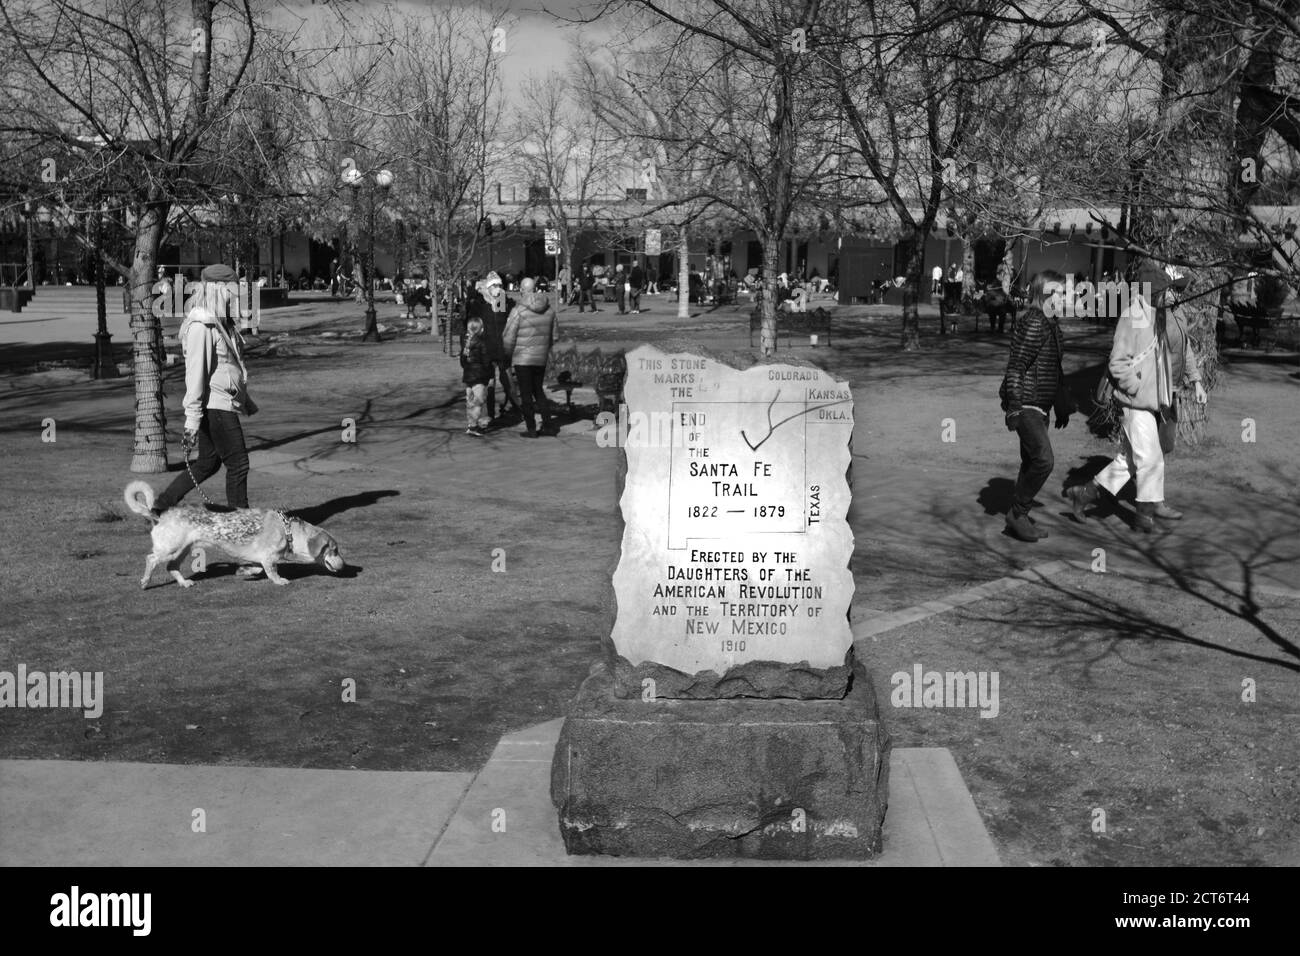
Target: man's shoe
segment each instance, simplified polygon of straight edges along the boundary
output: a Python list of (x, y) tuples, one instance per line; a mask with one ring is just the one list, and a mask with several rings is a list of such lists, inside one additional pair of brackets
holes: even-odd
[(536, 439), (538, 436), (537, 432), (533, 430), (529, 430), (522, 432), (518, 433), (520, 438)]
[(1068, 488), (1067, 494), (1071, 501), (1071, 506), (1075, 520), (1082, 523), (1086, 520), (1085, 509), (1096, 502), (1099, 497), (1100, 488), (1095, 480), (1090, 480), (1086, 483)]
[(1135, 529), (1145, 534), (1152, 534), (1155, 529), (1154, 518), (1156, 507), (1154, 502), (1144, 502), (1138, 501), (1136, 505), (1136, 514)]
[(1183, 513), (1168, 506), (1164, 501), (1155, 502), (1155, 507), (1153, 513), (1155, 517), (1168, 520), (1178, 520), (1183, 517)]
[(1011, 536), (1019, 540), (1032, 543), (1046, 536), (1046, 532), (1041, 532), (1032, 525), (1027, 516), (1015, 516), (1009, 513), (1006, 519), (1006, 529)]

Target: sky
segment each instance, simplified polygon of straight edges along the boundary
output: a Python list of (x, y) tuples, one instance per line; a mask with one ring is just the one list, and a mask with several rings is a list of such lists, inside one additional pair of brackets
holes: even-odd
[[(530, 75), (542, 77), (552, 70), (566, 71), (569, 64), (569, 44), (575, 35), (585, 35), (594, 43), (600, 43), (608, 34), (608, 28), (599, 24), (567, 25), (557, 18), (590, 16), (605, 5), (599, 0), (497, 0), (490, 2), (478, 0), (388, 0), (316, 0), (317, 6), (323, 2), (344, 10), (390, 6), (411, 12), (447, 5), (483, 10), (505, 11), (516, 23), (505, 35), (505, 53), (502, 63), (502, 76), (507, 95), (512, 97)], [(285, 4), (308, 14), (313, 4), (308, 0)]]

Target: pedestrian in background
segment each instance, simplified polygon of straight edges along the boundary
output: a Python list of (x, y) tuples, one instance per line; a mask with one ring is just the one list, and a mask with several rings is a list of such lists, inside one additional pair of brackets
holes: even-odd
[(623, 265), (620, 263), (615, 266), (613, 278), (614, 292), (617, 299), (618, 307), (618, 311), (620, 315), (627, 314), (628, 284), (627, 277), (623, 270)]
[(593, 295), (595, 283), (595, 277), (590, 264), (585, 264), (579, 278), (579, 287), (578, 310), (581, 315), (584, 303), (590, 306), (593, 313), (601, 311), (597, 308)]
[(645, 284), (645, 275), (639, 264), (633, 264), (628, 275), (629, 301), (630, 310), (631, 314), (640, 314), (640, 300)]
[(557, 275), (557, 284), (559, 288), (560, 302), (561, 307), (571, 304), (571, 275), (569, 267), (566, 265), (561, 269)]

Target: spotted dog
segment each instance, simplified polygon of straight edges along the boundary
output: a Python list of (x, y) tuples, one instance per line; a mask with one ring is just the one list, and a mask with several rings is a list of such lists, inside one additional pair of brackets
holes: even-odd
[(211, 512), (201, 508), (182, 506), (172, 508), (157, 517), (151, 513), (155, 498), (153, 488), (144, 481), (133, 481), (125, 488), (124, 499), (129, 509), (155, 523), (152, 532), (153, 550), (148, 556), (140, 588), (146, 588), (159, 561), (165, 560), (167, 569), (182, 587), (192, 587), (196, 582), (183, 577), (179, 566), (193, 548), (217, 549), (240, 561), (258, 564), (276, 585), (285, 585), (290, 582), (278, 574), (277, 564), (282, 562), (318, 564), (337, 574), (345, 565), (334, 538), (322, 529), (279, 511), (264, 509), (242, 509), (230, 512)]

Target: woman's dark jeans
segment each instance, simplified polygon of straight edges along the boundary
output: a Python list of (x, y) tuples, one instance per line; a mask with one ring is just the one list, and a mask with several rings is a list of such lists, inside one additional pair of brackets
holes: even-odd
[(1011, 511), (1013, 517), (1024, 517), (1029, 513), (1030, 503), (1046, 482), (1054, 467), (1054, 457), (1048, 431), (1047, 416), (1033, 408), (1025, 408), (1016, 418), (1018, 435), (1020, 440), (1021, 465), (1014, 489), (1014, 499)]
[(247, 483), (249, 461), (238, 412), (207, 409), (204, 413), (198, 432), (198, 458), (189, 465), (155, 501), (155, 509), (161, 512), (175, 505), (190, 491), (216, 473), (224, 463), (226, 470), (226, 502), (232, 508), (248, 508)]

